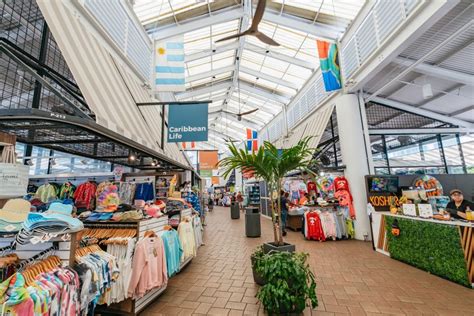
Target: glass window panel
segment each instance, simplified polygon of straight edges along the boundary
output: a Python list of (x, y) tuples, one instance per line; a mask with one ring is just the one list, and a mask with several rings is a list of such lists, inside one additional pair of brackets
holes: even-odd
[(461, 137), (460, 135), (460, 140), (467, 171), (467, 173), (474, 174), (474, 136), (472, 135), (462, 135)]

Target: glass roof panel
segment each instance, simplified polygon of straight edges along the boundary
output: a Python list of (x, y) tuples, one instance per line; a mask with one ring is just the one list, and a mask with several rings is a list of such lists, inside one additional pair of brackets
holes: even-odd
[(292, 6), (315, 12), (318, 12), (342, 18), (349, 19), (353, 19), (359, 11), (365, 1), (361, 0), (335, 0), (331, 1), (317, 0), (272, 0), (278, 3), (282, 3), (286, 6)]
[[(186, 22), (204, 20), (202, 26), (184, 34), (184, 47), (186, 56), (193, 55), (201, 58), (185, 62), (186, 74), (187, 78), (194, 76), (195, 80), (186, 82), (186, 89), (193, 90), (218, 84), (228, 81), (228, 87), (188, 98), (188, 100), (217, 100), (210, 105), (210, 110), (215, 111), (222, 109), (237, 113), (243, 111), (259, 108), (258, 112), (243, 117), (259, 126), (265, 125), (282, 110), (282, 104), (269, 98), (262, 94), (240, 90), (240, 103), (237, 83), (231, 81), (238, 66), (247, 68), (251, 71), (239, 71), (237, 78), (258, 89), (292, 98), (297, 94), (297, 88), (279, 84), (279, 80), (287, 81), (300, 89), (320, 65), (317, 53), (316, 39), (313, 35), (263, 19), (258, 29), (281, 44), (277, 47), (271, 47), (252, 36), (243, 37), (243, 46), (237, 47), (240, 39), (233, 39), (217, 43), (215, 40), (238, 33), (242, 18), (227, 21), (217, 24), (212, 24), (214, 17), (229, 9), (242, 9), (242, 0), (229, 1), (201, 0), (134, 0), (134, 10), (148, 31), (159, 35), (160, 30), (183, 26)], [(309, 19), (313, 16), (319, 16), (317, 21), (341, 32), (346, 28), (362, 7), (364, 0), (272, 0), (274, 8), (280, 5), (282, 14), (286, 17)], [(248, 125), (245, 121), (237, 122), (234, 117), (225, 118), (224, 114), (216, 117), (219, 126), (228, 125), (242, 130)], [(297, 60), (312, 64), (314, 69), (308, 69), (297, 65)], [(211, 50), (222, 47), (223, 52), (217, 53)], [(238, 62), (236, 58), (238, 52), (241, 57)], [(267, 49), (275, 54), (266, 54)], [(219, 73), (219, 69), (226, 70)]]

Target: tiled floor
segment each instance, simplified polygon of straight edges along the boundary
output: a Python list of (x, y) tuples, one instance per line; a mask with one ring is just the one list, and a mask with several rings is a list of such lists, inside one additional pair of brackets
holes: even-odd
[[(319, 300), (319, 307), (312, 311), (308, 308), (304, 314), (321, 315), (349, 314), (356, 315), (389, 314), (406, 315), (474, 315), (474, 291), (455, 284), (394, 260), (372, 251), (371, 244), (358, 241), (316, 242), (305, 241), (300, 233), (289, 232), (286, 240), (297, 245), (297, 251), (310, 252), (310, 260), (318, 281), (317, 292)], [(231, 220), (229, 208), (216, 208), (207, 217), (207, 225), (204, 238), (206, 245), (200, 248), (197, 257), (179, 274), (171, 279), (167, 291), (143, 312), (142, 316), (207, 314), (211, 315), (260, 315), (264, 314), (255, 297), (257, 287), (253, 281), (249, 257), (255, 246), (272, 239), (271, 224), (270, 220), (262, 219), (262, 238), (245, 238), (243, 216), (238, 220)]]

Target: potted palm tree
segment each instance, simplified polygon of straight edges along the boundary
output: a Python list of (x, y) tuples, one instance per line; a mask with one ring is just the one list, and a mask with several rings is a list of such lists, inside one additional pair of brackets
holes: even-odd
[(283, 237), (281, 221), (281, 197), (282, 181), (285, 175), (292, 171), (298, 170), (313, 173), (309, 168), (314, 150), (309, 147), (309, 143), (310, 137), (305, 137), (298, 142), (295, 146), (285, 149), (279, 149), (271, 143), (266, 141), (257, 151), (249, 152), (245, 149), (238, 149), (235, 144), (231, 143), (228, 146), (231, 155), (219, 161), (219, 166), (223, 168), (223, 176), (226, 177), (235, 169), (239, 169), (246, 172), (252, 171), (255, 177), (266, 182), (270, 193), (277, 192), (277, 201), (276, 206), (271, 202), (274, 238), (274, 242), (268, 242), (263, 245), (265, 254), (271, 251), (287, 251), (294, 252), (295, 246), (284, 242)]

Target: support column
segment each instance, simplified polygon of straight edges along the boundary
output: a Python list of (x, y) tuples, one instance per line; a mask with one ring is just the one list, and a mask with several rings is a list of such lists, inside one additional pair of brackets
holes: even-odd
[(345, 176), (348, 180), (353, 198), (353, 203), (356, 215), (355, 226), (355, 237), (360, 240), (364, 240), (364, 234), (370, 238), (370, 225), (367, 213), (367, 202), (364, 176), (369, 174), (371, 154), (367, 152), (363, 126), (363, 119), (364, 115), (360, 112), (365, 110), (364, 104), (359, 105), (358, 95), (353, 94), (346, 94), (337, 97), (335, 101), (336, 105), (337, 123), (339, 134), (339, 139), (343, 163), (346, 167), (345, 172)]
[(243, 194), (244, 194), (243, 187), (243, 179), (242, 174), (240, 170), (241, 169), (235, 169), (235, 186), (239, 188), (239, 191)]

